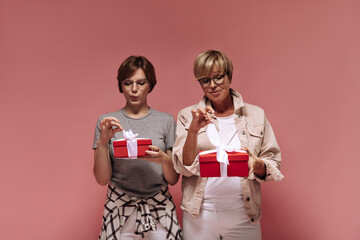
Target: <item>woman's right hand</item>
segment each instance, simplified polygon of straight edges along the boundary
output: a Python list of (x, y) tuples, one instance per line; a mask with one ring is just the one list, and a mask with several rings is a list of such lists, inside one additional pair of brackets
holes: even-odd
[(123, 130), (123, 128), (120, 124), (119, 120), (117, 118), (113, 117), (104, 117), (100, 123), (100, 136), (98, 141), (98, 145), (103, 146), (107, 146), (110, 140), (115, 134), (117, 132), (119, 132)]
[(112, 168), (109, 156), (109, 152), (108, 145), (110, 140), (116, 132), (119, 132), (123, 130), (123, 128), (120, 124), (119, 120), (113, 117), (106, 117), (101, 120), (100, 125), (100, 135), (97, 144), (98, 145), (94, 152), (94, 167), (93, 169), (95, 177), (97, 181), (100, 185), (104, 186), (109, 183), (112, 175)]
[(184, 145), (182, 155), (183, 153), (183, 164), (186, 166), (190, 166), (192, 165), (195, 158), (198, 153), (198, 145), (197, 141), (198, 135), (199, 130), (204, 127), (208, 124), (213, 122), (213, 120), (210, 114), (214, 113), (214, 111), (212, 107), (208, 106), (205, 109), (201, 108), (193, 109), (191, 110), (192, 116), (192, 120), (188, 129), (188, 131), (186, 139)]
[(213, 122), (212, 118), (210, 114), (214, 114), (214, 110), (211, 106), (207, 106), (205, 109), (201, 108), (193, 109), (191, 110), (192, 116), (192, 121), (190, 125), (188, 130), (192, 132), (197, 133), (200, 129), (204, 127), (208, 124)]

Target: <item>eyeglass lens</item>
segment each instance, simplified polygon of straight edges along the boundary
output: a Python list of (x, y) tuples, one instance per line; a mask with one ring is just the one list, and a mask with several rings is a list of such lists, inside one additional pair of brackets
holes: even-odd
[(226, 74), (221, 74), (223, 75), (219, 75), (212, 78), (203, 78), (199, 79), (200, 84), (203, 86), (209, 86), (211, 83), (211, 81), (215, 81), (213, 82), (218, 85), (223, 83), (223, 82), (225, 75)]

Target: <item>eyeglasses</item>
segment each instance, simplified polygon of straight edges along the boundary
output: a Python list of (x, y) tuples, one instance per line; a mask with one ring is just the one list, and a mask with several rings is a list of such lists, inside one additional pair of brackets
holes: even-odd
[(138, 86), (142, 87), (144, 86), (149, 82), (145, 79), (139, 79), (135, 81), (128, 79), (126, 79), (122, 81), (122, 85), (125, 87), (129, 87), (133, 85), (135, 82)]
[(218, 75), (212, 78), (204, 78), (198, 79), (199, 82), (202, 87), (206, 87), (210, 86), (212, 80), (217, 85), (223, 84), (222, 83), (224, 82), (224, 78), (226, 74), (221, 74), (223, 75)]

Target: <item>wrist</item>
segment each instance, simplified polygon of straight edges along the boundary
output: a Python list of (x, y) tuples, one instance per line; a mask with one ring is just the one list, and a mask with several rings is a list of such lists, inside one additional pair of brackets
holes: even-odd
[(102, 148), (109, 148), (109, 143), (107, 142), (103, 143), (105, 142), (98, 140), (97, 145), (99, 149), (99, 147)]
[(162, 168), (164, 168), (169, 167), (170, 163), (172, 163), (170, 158), (166, 153), (164, 157), (162, 160), (161, 164)]
[(193, 134), (196, 135), (197, 135), (200, 129), (197, 129), (191, 126), (188, 128), (188, 132)]

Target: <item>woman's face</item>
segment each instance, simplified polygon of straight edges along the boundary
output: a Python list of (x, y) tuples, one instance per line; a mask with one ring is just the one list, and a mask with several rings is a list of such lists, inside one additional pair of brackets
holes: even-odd
[[(211, 71), (211, 75), (206, 77), (212, 79), (211, 81), (210, 79), (210, 85), (206, 86), (202, 86), (204, 93), (213, 103), (218, 104), (222, 103), (229, 95), (230, 93), (230, 81), (227, 75), (224, 75), (223, 80), (222, 82), (221, 81), (221, 77), (224, 73), (219, 70), (215, 65)], [(222, 84), (216, 84), (215, 81), (219, 82)]]
[(122, 81), (122, 87), (124, 96), (127, 102), (127, 105), (132, 106), (136, 106), (140, 107), (144, 105), (144, 104), (147, 105), (147, 96), (150, 90), (150, 85), (148, 81), (147, 82), (146, 77), (142, 69), (138, 68), (131, 77)]

